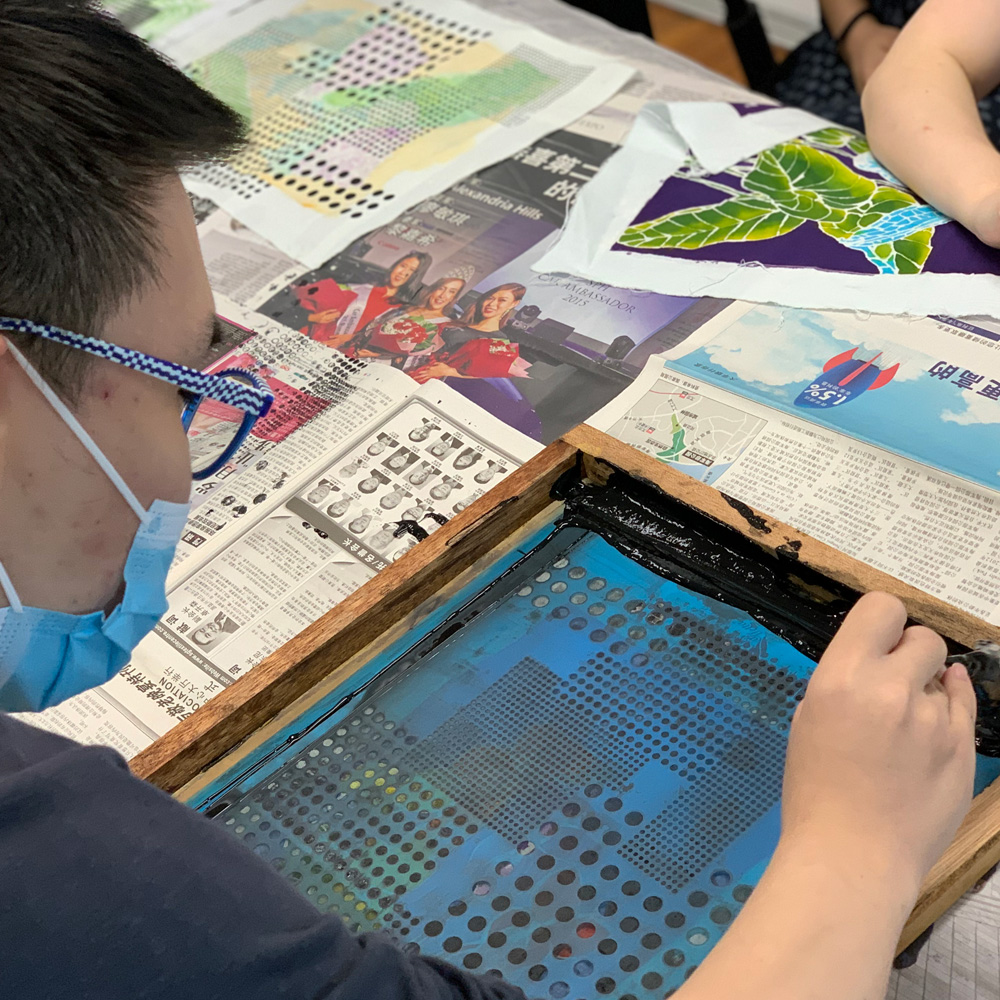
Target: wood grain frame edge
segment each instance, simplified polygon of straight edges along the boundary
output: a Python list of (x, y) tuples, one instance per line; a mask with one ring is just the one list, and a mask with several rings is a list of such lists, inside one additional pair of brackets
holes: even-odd
[(172, 793), (324, 677), (328, 677), (389, 627), (392, 621), (409, 614), (447, 579), (459, 574), (502, 538), (549, 503), (553, 483), (578, 462), (573, 447), (558, 440), (535, 456), (494, 488), (299, 634), (131, 760), (132, 773)]
[[(901, 598), (913, 619), (970, 646), (979, 637), (1000, 641), (1000, 629), (859, 561), (771, 517), (743, 505), (733, 506), (720, 492), (585, 424), (567, 433), (563, 439), (579, 448), (588, 477), (603, 482), (615, 468), (652, 484), (682, 502), (739, 531), (775, 557), (786, 560), (792, 542), (798, 562), (860, 592), (882, 590)], [(1000, 780), (976, 797), (955, 838), (926, 877), (897, 947), (901, 951), (952, 905), (994, 865), (1000, 862)]]

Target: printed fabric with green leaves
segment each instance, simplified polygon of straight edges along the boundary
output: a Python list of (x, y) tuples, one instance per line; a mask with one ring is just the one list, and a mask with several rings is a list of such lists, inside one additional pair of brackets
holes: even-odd
[(676, 175), (728, 196), (699, 207), (685, 208), (629, 227), (617, 241), (624, 246), (643, 249), (698, 250), (715, 245), (775, 239), (810, 223), (846, 248), (862, 253), (880, 274), (919, 274), (931, 251), (934, 228), (950, 219), (919, 200), (874, 159), (863, 136), (845, 129), (827, 128), (794, 140), (780, 143), (712, 178), (696, 176), (687, 165)]

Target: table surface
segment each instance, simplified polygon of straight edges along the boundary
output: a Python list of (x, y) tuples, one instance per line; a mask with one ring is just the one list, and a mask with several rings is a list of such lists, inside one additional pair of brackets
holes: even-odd
[[(936, 924), (928, 944), (922, 950), (914, 967), (891, 974), (887, 997), (894, 1000), (1000, 1000), (1000, 876), (995, 876), (977, 893), (969, 893)], [(708, 81), (721, 80), (716, 74), (676, 53), (663, 48), (646, 37), (617, 29), (602, 20), (556, 0), (468, 0), (492, 13), (528, 22), (540, 29), (567, 41), (577, 43), (629, 62), (650, 64)]]
[[(889, 1000), (1000, 1000), (1000, 876), (998, 872), (978, 893), (968, 893), (935, 925), (930, 939), (911, 968), (893, 972), (887, 993)], [(470, 0), (476, 5), (513, 18), (530, 22), (542, 30), (631, 62), (641, 61), (706, 79), (719, 79), (714, 73), (642, 36), (616, 29), (600, 19), (568, 6), (558, 0)]]

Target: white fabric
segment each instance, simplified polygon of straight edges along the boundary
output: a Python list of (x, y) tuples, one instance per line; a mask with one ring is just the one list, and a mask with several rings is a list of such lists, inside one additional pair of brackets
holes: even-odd
[(705, 173), (716, 173), (778, 143), (831, 126), (830, 122), (820, 117), (799, 109), (783, 107), (742, 115), (731, 104), (719, 102), (671, 102), (668, 106), (671, 125), (681, 135)]
[[(587, 277), (605, 267), (603, 248), (610, 245), (633, 218), (637, 209), (684, 163), (687, 153), (685, 146), (670, 126), (665, 104), (653, 102), (645, 105), (639, 113), (625, 145), (613, 154), (579, 194), (568, 217), (559, 240), (531, 268), (538, 273), (561, 272)], [(598, 277), (601, 282), (627, 288), (646, 287), (629, 280), (612, 281)]]

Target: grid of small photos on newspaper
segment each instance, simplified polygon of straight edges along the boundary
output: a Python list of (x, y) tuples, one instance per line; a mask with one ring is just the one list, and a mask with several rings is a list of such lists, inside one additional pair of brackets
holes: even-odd
[(518, 463), (473, 435), (421, 400), (414, 400), (348, 451), (287, 506), (377, 572), (472, 502)]
[(520, 464), (517, 457), (490, 443), (428, 399), (417, 397), (407, 400), (333, 456), (328, 464), (280, 507), (170, 593), (170, 607), (153, 636), (166, 641), (171, 653), (145, 645), (135, 667), (122, 672), (126, 682), (152, 664), (166, 676), (172, 663), (189, 678), (174, 677), (176, 683), (204, 685), (194, 700), (198, 705), (235, 680), (485, 492), (490, 486)]

